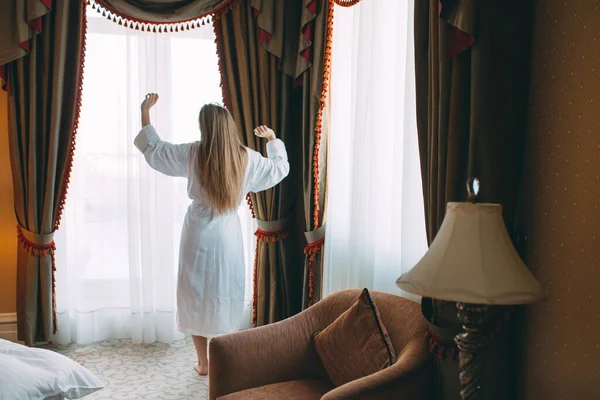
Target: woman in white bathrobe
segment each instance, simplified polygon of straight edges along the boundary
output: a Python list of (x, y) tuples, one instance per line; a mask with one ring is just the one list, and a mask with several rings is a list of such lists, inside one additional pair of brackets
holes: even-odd
[(278, 139), (270, 128), (262, 125), (253, 131), (257, 136), (268, 139), (267, 148), (268, 158), (243, 146), (240, 142), (235, 122), (225, 108), (209, 103), (200, 110), (199, 121), (201, 141), (176, 145), (161, 140), (150, 122), (149, 110), (158, 101), (158, 94), (148, 94), (141, 105), (142, 129), (134, 142), (152, 168), (166, 175), (187, 178), (187, 191), (192, 202), (188, 209), (183, 226), (180, 246), (177, 291), (177, 322), (179, 330), (192, 335), (198, 356), (198, 362), (194, 367), (200, 375), (208, 374), (207, 338), (237, 331), (241, 328), (245, 285), (245, 265), (242, 232), (237, 210), (247, 192), (259, 192), (275, 186), (288, 175), (289, 165), (284, 143)]

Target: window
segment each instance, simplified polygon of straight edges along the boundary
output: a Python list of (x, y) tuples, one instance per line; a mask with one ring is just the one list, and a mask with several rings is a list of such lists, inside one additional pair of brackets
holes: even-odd
[(349, 8), (336, 6), (332, 54), (331, 99), (331, 124), (328, 167), (328, 207), (323, 286), (325, 295), (346, 288), (367, 288), (411, 297), (396, 287), (395, 280), (414, 266), (427, 250), (425, 223), (416, 123), (416, 113), (413, 34), (414, 0), (390, 0), (385, 2), (365, 1)]
[[(81, 343), (112, 338), (133, 337), (135, 341), (169, 341), (182, 336), (175, 329), (175, 296), (179, 240), (183, 218), (190, 202), (186, 189), (186, 180), (162, 176), (150, 168), (132, 143), (141, 126), (139, 107), (145, 93), (154, 91), (160, 95), (159, 103), (153, 110), (152, 121), (163, 140), (178, 143), (199, 140), (198, 111), (204, 103), (222, 102), (214, 33), (211, 26), (189, 31), (167, 34), (152, 34), (127, 29), (104, 18), (89, 8), (86, 60), (81, 114), (71, 181), (64, 218), (56, 239), (59, 249), (57, 256), (57, 285), (59, 321), (58, 343), (74, 341)], [(246, 206), (242, 205), (240, 214), (244, 230), (249, 271), (253, 260), (253, 222)], [(247, 303), (251, 298), (251, 273), (247, 272)]]

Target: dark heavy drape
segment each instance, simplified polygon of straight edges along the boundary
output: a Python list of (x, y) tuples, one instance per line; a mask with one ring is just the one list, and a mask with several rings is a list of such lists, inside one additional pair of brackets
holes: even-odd
[(52, 12), (41, 19), (41, 33), (31, 39), (29, 55), (5, 65), (11, 90), (9, 104), (9, 142), (14, 191), (15, 211), (19, 225), (18, 230), (19, 243), (17, 272), (18, 276), (17, 291), (18, 338), (28, 344), (52, 341), (56, 326), (54, 290), (54, 250), (53, 233), (58, 227), (67, 188), (74, 146), (74, 136), (78, 119), (85, 34), (85, 6), (83, 1), (55, 1)]
[[(302, 309), (305, 309), (322, 298), (323, 252), (325, 237), (325, 224), (326, 216), (325, 209), (327, 189), (326, 180), (328, 134), (329, 130), (329, 98), (328, 91), (333, 30), (333, 2), (324, 0), (321, 4), (322, 8), (314, 21), (313, 29), (314, 33), (312, 48), (313, 55), (312, 68), (306, 70), (302, 75), (303, 91), (297, 91), (296, 110), (303, 110), (295, 115), (302, 118), (301, 123), (303, 187), (302, 191), (304, 203), (303, 214), (306, 244), (305, 251)], [(309, 5), (316, 1), (304, 0)]]
[(253, 128), (263, 123), (271, 126), (287, 146), (291, 168), (290, 175), (278, 187), (250, 197), (258, 222), (255, 274), (255, 294), (253, 318), (256, 325), (261, 325), (285, 318), (299, 311), (303, 305), (303, 274), (306, 275), (306, 298), (312, 284), (308, 278), (310, 271), (304, 271), (302, 251), (306, 242), (301, 232), (315, 230), (321, 224), (325, 190), (318, 185), (325, 173), (323, 143), (326, 129), (317, 129), (325, 100), (322, 87), (328, 7), (313, 0), (282, 2), (275, 0), (244, 0), (234, 3), (233, 9), (214, 22), (220, 61), (224, 100), (239, 126), (243, 142), (253, 149), (264, 151), (265, 143), (253, 136)]
[(42, 30), (42, 17), (50, 12), (52, 5), (52, 0), (7, 0), (0, 3), (0, 65), (10, 62), (26, 55), (30, 48), (30, 39)]
[[(290, 130), (291, 124), (289, 111), (292, 88), (292, 78), (282, 73), (277, 64), (277, 59), (261, 48), (253, 15), (254, 11), (248, 1), (239, 1), (230, 12), (214, 22), (218, 43), (225, 104), (237, 121), (243, 141), (248, 147), (264, 152), (265, 142), (254, 136), (253, 129), (260, 124), (269, 125), (290, 149)], [(256, 256), (253, 320), (258, 326), (284, 318), (299, 307), (293, 295), (299, 290), (297, 283), (300, 279), (297, 271), (300, 267), (296, 247), (289, 243), (296, 237), (288, 237), (291, 231), (290, 224), (293, 219), (295, 194), (292, 182), (297, 180), (298, 163), (294, 153), (290, 151), (291, 174), (279, 185), (271, 190), (251, 196), (256, 217), (261, 221), (278, 221), (274, 227), (259, 226)]]
[[(511, 1), (493, 0), (482, 2), (467, 0), (424, 0), (415, 2), (415, 56), (417, 103), (417, 118), (428, 240), (433, 240), (443, 220), (447, 201), (465, 201), (467, 194), (465, 187), (467, 177), (476, 176), (481, 182), (479, 200), (503, 204), (505, 221), (512, 234), (518, 199), (526, 125), (526, 108), (528, 92), (531, 21), (531, 1)], [(423, 309), (437, 335), (447, 335), (431, 339), (452, 346), (452, 333), (460, 328), (456, 319), (454, 305), (424, 298)], [(446, 357), (451, 352), (443, 352), (441, 343), (431, 343), (439, 350), (438, 377), (438, 398), (457, 398), (459, 392), (457, 364)], [(508, 374), (500, 357), (495, 366), (496, 378), (483, 381), (487, 388), (485, 398), (511, 398)]]
[(42, 30), (42, 17), (50, 12), (52, 4), (52, 0), (11, 0), (0, 3), (0, 82), (3, 90), (9, 91), (10, 89), (7, 83), (6, 68), (5, 64), (25, 56), (30, 51), (30, 40)]

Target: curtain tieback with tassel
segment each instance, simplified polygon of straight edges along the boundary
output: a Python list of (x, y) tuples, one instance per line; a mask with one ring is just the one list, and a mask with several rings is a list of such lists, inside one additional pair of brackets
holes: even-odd
[(17, 235), (19, 243), (31, 256), (38, 257), (44, 257), (49, 255), (51, 257), (52, 271), (52, 311), (53, 333), (56, 333), (57, 329), (56, 300), (56, 265), (55, 256), (56, 246), (54, 240), (54, 232), (47, 234), (38, 234), (30, 231), (19, 225), (17, 225)]
[(253, 295), (252, 318), (252, 322), (255, 327), (257, 323), (258, 287), (259, 243), (260, 242), (271, 243), (275, 243), (287, 238), (290, 232), (290, 228), (293, 212), (287, 217), (282, 219), (271, 221), (263, 221), (257, 218), (256, 220), (258, 228), (255, 233), (257, 240), (255, 251), (253, 278)]
[(286, 238), (289, 234), (290, 228), (291, 217), (287, 217), (282, 219), (271, 221), (263, 221), (259, 219), (256, 219), (257, 224), (258, 228), (255, 234), (260, 241), (264, 241), (273, 243), (281, 240)]
[(305, 254), (309, 255), (308, 274), (308, 307), (313, 306), (314, 290), (314, 271), (313, 264), (317, 255), (322, 249), (325, 239), (325, 225), (322, 226), (312, 231), (304, 232), (307, 241), (307, 245), (304, 250)]
[(55, 250), (54, 233), (44, 234), (37, 234), (26, 229), (18, 224), (17, 229), (17, 234), (20, 244), (27, 249), (28, 253), (35, 256), (41, 255), (45, 256), (49, 254), (53, 255)]

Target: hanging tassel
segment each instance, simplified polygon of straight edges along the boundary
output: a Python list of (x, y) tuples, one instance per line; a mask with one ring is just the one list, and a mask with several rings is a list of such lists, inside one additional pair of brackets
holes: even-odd
[(248, 205), (251, 212), (252, 218), (256, 218), (256, 216), (250, 193), (249, 192), (246, 196), (246, 200)]
[(316, 242), (310, 243), (306, 246), (304, 250), (304, 254), (309, 255), (309, 259), (308, 284), (309, 288), (308, 299), (308, 307), (312, 306), (314, 302), (314, 262), (317, 256), (321, 251), (323, 247), (324, 241), (324, 237)]
[(315, 141), (313, 157), (313, 184), (314, 188), (313, 211), (313, 220), (314, 230), (320, 226), (320, 172), (319, 168), (320, 144), (322, 133), (323, 115), (326, 104), (330, 74), (331, 54), (332, 50), (333, 30), (334, 4), (330, 1), (328, 3), (329, 10), (327, 25), (327, 30), (325, 42), (325, 48), (324, 71), (323, 76), (321, 97), (315, 126)]

